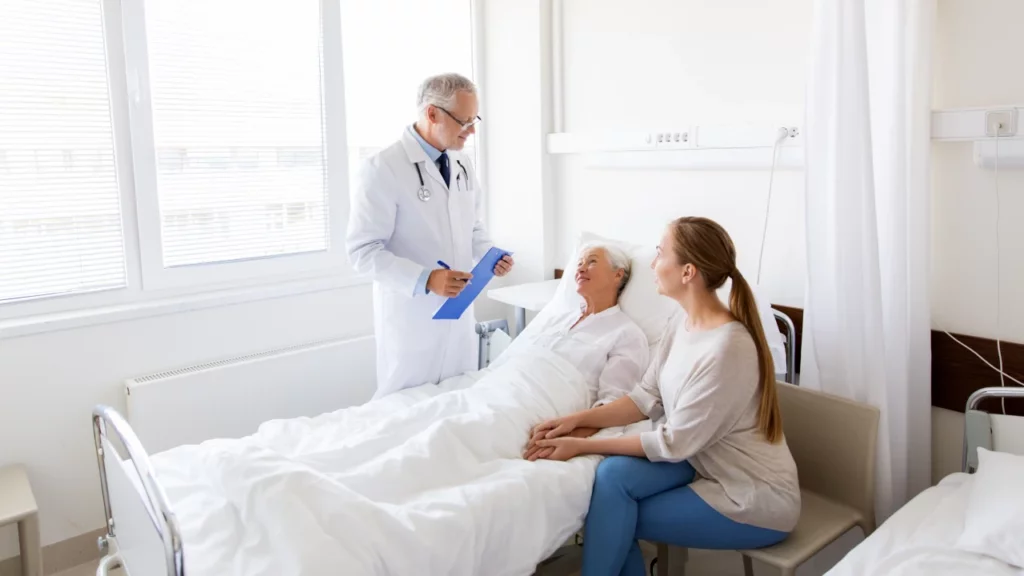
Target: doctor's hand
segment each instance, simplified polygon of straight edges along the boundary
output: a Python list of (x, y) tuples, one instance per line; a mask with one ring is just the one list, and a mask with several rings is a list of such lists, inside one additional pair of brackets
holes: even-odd
[(514, 265), (514, 261), (512, 257), (508, 255), (504, 255), (496, 264), (493, 270), (494, 274), (499, 277), (503, 277), (509, 273)]
[(442, 269), (436, 269), (430, 272), (427, 282), (427, 289), (432, 292), (438, 295), (450, 298), (457, 296), (465, 287), (472, 276), (471, 274), (454, 270)]

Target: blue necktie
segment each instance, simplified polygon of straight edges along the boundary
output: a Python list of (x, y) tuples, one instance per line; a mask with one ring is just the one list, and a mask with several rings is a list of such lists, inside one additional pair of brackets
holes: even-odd
[(450, 170), (449, 159), (446, 152), (442, 152), (437, 162), (440, 173), (446, 185), (446, 187), (450, 186)]

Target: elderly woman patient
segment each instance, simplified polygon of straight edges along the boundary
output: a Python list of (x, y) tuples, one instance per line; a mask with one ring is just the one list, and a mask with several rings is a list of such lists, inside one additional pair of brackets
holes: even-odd
[[(603, 405), (626, 395), (645, 370), (649, 359), (648, 342), (642, 331), (618, 306), (618, 299), (629, 280), (631, 271), (629, 257), (618, 247), (590, 244), (580, 250), (574, 277), (577, 292), (583, 299), (580, 309), (537, 318), (526, 331), (513, 342), (506, 354), (513, 353), (519, 348), (533, 345), (546, 348), (574, 365), (586, 378), (596, 398), (596, 405)], [(573, 432), (574, 436), (585, 437), (597, 432), (596, 428), (582, 428)]]

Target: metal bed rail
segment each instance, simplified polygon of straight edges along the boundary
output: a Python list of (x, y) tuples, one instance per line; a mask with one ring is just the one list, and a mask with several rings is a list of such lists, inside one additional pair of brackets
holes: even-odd
[(495, 332), (500, 330), (510, 335), (509, 326), (507, 320), (501, 319), (477, 323), (475, 329), (479, 339), (478, 348), (478, 368), (482, 370), (488, 366), (490, 362), (491, 344), (491, 338)]
[(786, 329), (786, 345), (787, 363), (785, 381), (791, 384), (797, 384), (795, 377), (796, 363), (796, 332), (795, 325), (791, 318), (782, 311), (772, 308), (772, 311), (777, 321), (782, 322)]
[(989, 387), (978, 389), (970, 395), (966, 403), (962, 461), (962, 471), (969, 473), (975, 472), (977, 467), (977, 447), (983, 447), (992, 450), (992, 427), (989, 413), (978, 409), (978, 405), (985, 399), (992, 398), (1013, 398), (1024, 399), (1024, 387), (1012, 387)]
[[(184, 576), (184, 564), (181, 533), (175, 516), (171, 510), (166, 495), (158, 484), (147, 454), (137, 436), (123, 417), (110, 406), (99, 405), (93, 409), (93, 429), (107, 529), (107, 534), (99, 539), (98, 545), (103, 553), (110, 553), (110, 541), (116, 538), (117, 528), (114, 521), (107, 474), (107, 458), (117, 459), (109, 464), (121, 466), (119, 454), (106, 454), (104, 439), (109, 446), (109, 438), (112, 432), (128, 454), (142, 487), (143, 492), (139, 494), (147, 505), (147, 514), (163, 544), (167, 576)], [(103, 557), (97, 575), (106, 574), (108, 570), (123, 563), (117, 552)]]

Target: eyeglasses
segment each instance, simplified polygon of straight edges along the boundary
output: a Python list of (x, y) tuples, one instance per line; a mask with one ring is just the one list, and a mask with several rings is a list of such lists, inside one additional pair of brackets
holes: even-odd
[(472, 127), (480, 123), (483, 119), (479, 116), (476, 117), (466, 121), (463, 121), (456, 117), (449, 111), (439, 106), (434, 106), (446, 114), (451, 118), (457, 123), (458, 123), (463, 131), (467, 130)]

